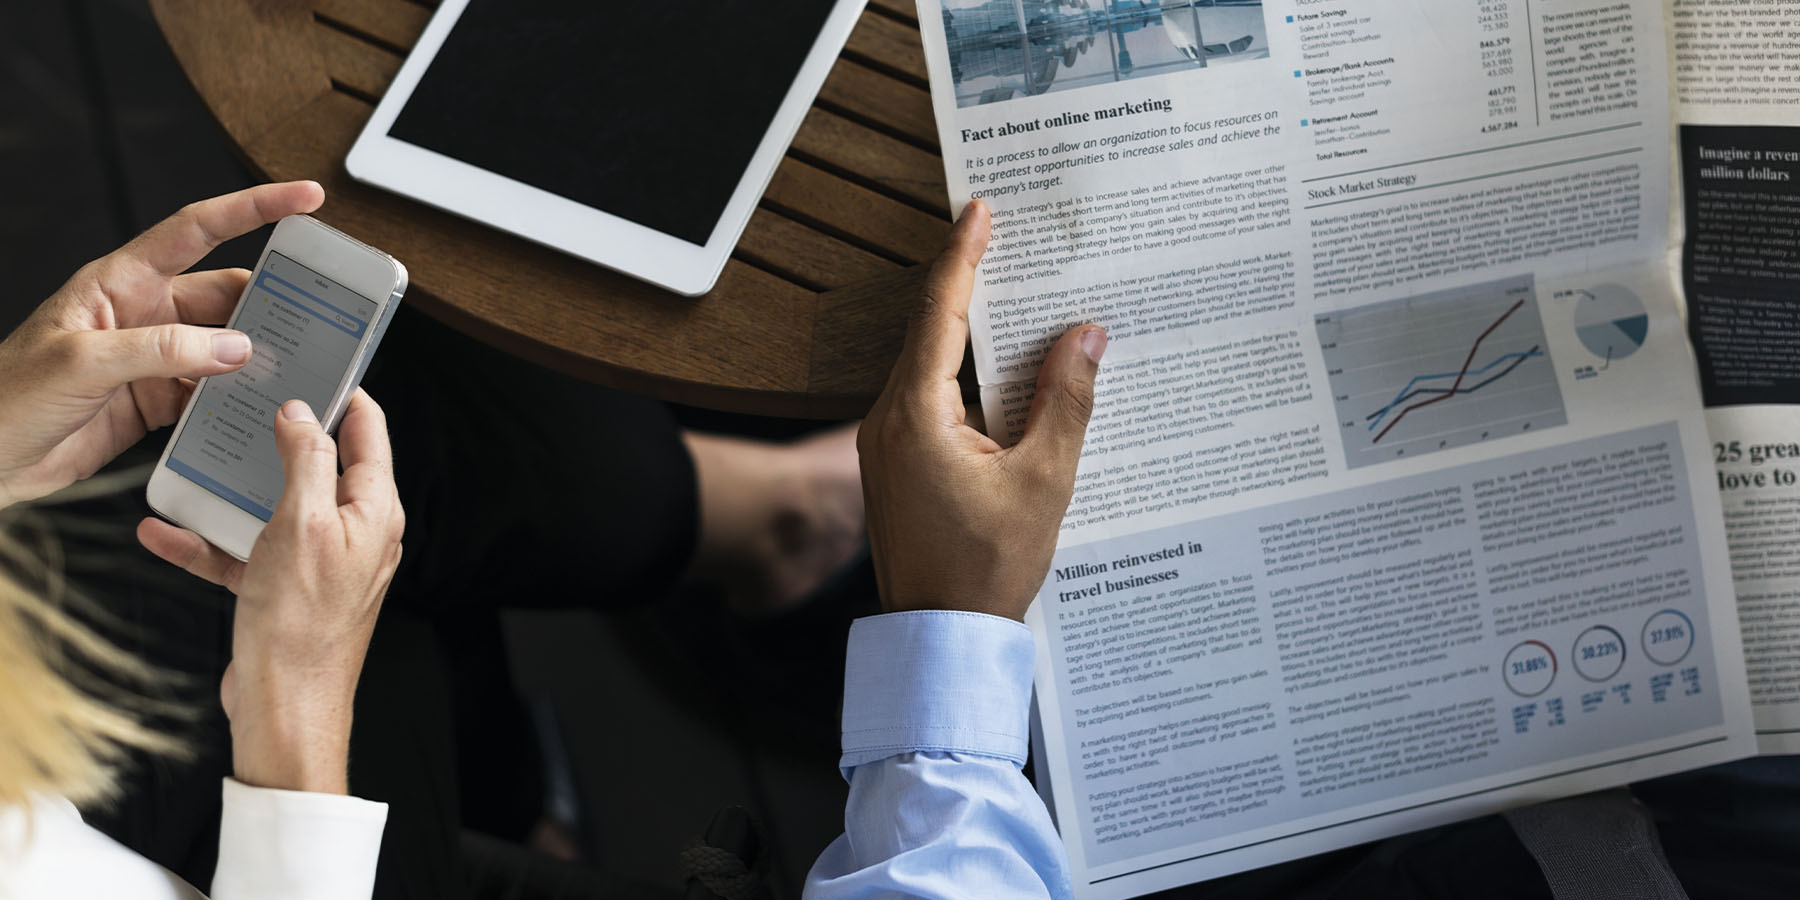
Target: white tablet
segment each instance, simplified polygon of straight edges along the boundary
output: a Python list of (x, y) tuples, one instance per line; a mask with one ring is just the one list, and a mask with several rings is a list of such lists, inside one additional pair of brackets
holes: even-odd
[(864, 0), (640, 0), (618, 4), (583, 0), (444, 0), (354, 146), (346, 163), (351, 176), (691, 296), (710, 290), (864, 7)]

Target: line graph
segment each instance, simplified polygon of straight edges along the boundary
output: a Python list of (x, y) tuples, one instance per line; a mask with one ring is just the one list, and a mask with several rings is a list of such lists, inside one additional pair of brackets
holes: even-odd
[(1532, 279), (1527, 276), (1318, 315), (1315, 320), (1331, 386), (1348, 464), (1354, 468), (1567, 423), (1559, 386), (1548, 356)]
[(1369, 430), (1374, 431), (1389, 413), (1411, 398), (1426, 394), (1474, 393), (1511, 373), (1526, 360), (1544, 355), (1540, 348), (1534, 347), (1526, 352), (1504, 354), (1488, 365), (1477, 369), (1470, 370), (1465, 374), (1478, 377), (1498, 366), (1509, 363), (1501, 372), (1470, 387), (1434, 388), (1412, 387), (1423, 381), (1454, 377), (1462, 373), (1445, 373), (1436, 375), (1416, 376), (1392, 403), (1367, 417), (1370, 422)]
[(1461, 369), (1455, 376), (1456, 380), (1450, 389), (1429, 400), (1419, 402), (1403, 409), (1375, 438), (1373, 442), (1378, 443), (1410, 413), (1450, 398), (1460, 392), (1462, 383), (1468, 374), (1470, 365), (1479, 351), (1483, 341), (1517, 312), (1526, 302), (1521, 298), (1479, 336), (1471, 347)]

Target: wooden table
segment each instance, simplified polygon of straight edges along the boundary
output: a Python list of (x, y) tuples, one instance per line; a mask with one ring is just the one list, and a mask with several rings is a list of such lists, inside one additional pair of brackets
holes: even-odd
[(950, 215), (912, 0), (871, 0), (713, 292), (700, 299), (685, 298), (349, 179), (342, 160), (433, 11), (419, 0), (150, 0), (158, 23), (188, 76), (241, 153), (269, 180), (316, 179), (329, 191), (321, 218), (403, 260), (412, 274), (407, 302), (494, 346), (596, 383), (672, 401), (740, 412), (801, 417), (853, 417), (865, 411), (886, 380), (927, 262), (942, 244)]

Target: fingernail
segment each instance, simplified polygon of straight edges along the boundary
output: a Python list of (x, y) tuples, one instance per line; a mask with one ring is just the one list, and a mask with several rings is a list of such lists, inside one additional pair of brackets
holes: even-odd
[(1108, 335), (1103, 329), (1093, 328), (1084, 333), (1080, 339), (1081, 349), (1090, 360), (1098, 364), (1104, 355), (1109, 342)]
[(303, 401), (296, 399), (288, 402), (281, 407), (281, 416), (290, 421), (314, 423), (316, 424), (317, 420), (309, 405)]
[(238, 365), (248, 361), (252, 354), (252, 343), (245, 334), (233, 331), (224, 331), (214, 335), (212, 341), (212, 351), (218, 363), (228, 365)]

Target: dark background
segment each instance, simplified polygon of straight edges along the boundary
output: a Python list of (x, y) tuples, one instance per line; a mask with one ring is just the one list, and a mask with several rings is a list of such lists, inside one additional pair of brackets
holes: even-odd
[[(808, 615), (758, 626), (733, 623), (707, 597), (684, 597), (629, 614), (509, 613), (506, 630), (521, 691), (554, 707), (577, 770), (574, 777), (589, 818), (584, 848), (593, 864), (677, 890), (682, 882), (677, 854), (725, 804), (744, 804), (761, 820), (769, 836), (778, 897), (799, 897), (798, 884), (815, 857), (841, 830), (845, 787), (836, 769), (835, 700), (815, 676), (820, 666), (841, 673), (841, 649), (812, 641)], [(0, 294), (0, 335), (8, 333), (82, 264), (110, 251), (186, 203), (256, 183), (182, 74), (142, 0), (29, 0), (0, 3), (0, 256), (9, 287)], [(219, 597), (130, 544), (128, 530), (106, 557), (70, 561), (109, 568), (109, 581), (161, 584), (192, 593), (196, 610)], [(681, 411), (683, 420), (713, 429), (772, 436), (792, 434), (816, 425)], [(241, 238), (216, 251), (204, 266), (253, 265), (267, 233)], [(125, 507), (111, 524), (128, 529), (140, 510)], [(140, 448), (153, 460), (166, 436), (152, 436)], [(197, 644), (216, 644), (224, 634), (191, 634)]]

